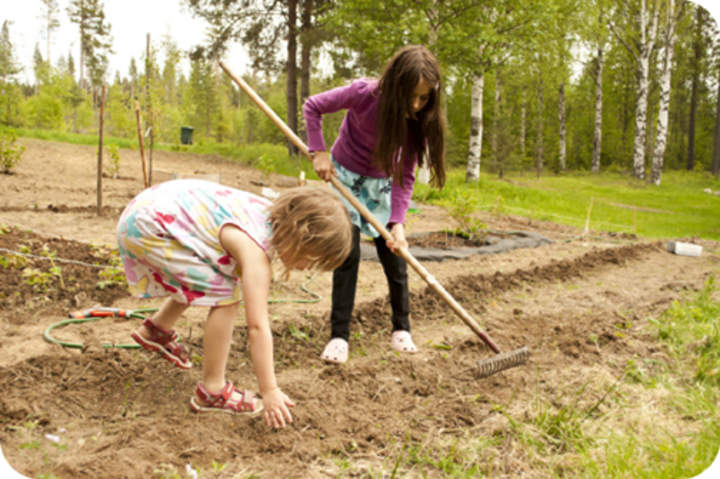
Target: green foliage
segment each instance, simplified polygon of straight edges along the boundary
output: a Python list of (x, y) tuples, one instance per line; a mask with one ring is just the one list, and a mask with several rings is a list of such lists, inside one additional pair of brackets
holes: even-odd
[(714, 277), (710, 276), (706, 282), (703, 288), (693, 300), (685, 304), (674, 302), (662, 317), (652, 321), (657, 329), (658, 337), (671, 345), (672, 352), (679, 358), (694, 357), (693, 366), (694, 371), (693, 378), (697, 383), (720, 388), (720, 301), (714, 299), (717, 289)]
[(471, 184), (465, 183), (463, 170), (454, 170), (449, 173), (445, 188), (439, 191), (418, 183), (415, 188), (414, 199), (444, 206), (450, 210), (458, 208), (461, 217), (496, 212), (555, 222), (575, 227), (580, 231), (585, 227), (591, 200), (593, 205), (590, 215), (589, 230), (634, 234), (650, 238), (679, 238), (695, 236), (716, 240), (720, 239), (720, 227), (717, 222), (717, 212), (720, 207), (720, 197), (704, 192), (705, 189), (720, 190), (720, 182), (706, 173), (668, 171), (663, 174), (663, 184), (658, 187), (648, 185), (641, 181), (629, 179), (626, 174), (604, 174), (574, 173), (536, 179), (534, 175), (510, 175), (501, 181), (484, 174), (479, 181)]
[(6, 174), (10, 173), (13, 168), (18, 164), (25, 149), (24, 145), (16, 145), (17, 137), (16, 131), (12, 130), (0, 128), (0, 167), (2, 167), (2, 172)]
[(108, 160), (109, 160), (106, 167), (106, 174), (113, 178), (117, 178), (119, 173), (120, 157), (118, 147), (116, 144), (109, 144), (106, 148), (109, 157)]
[(480, 209), (476, 197), (463, 194), (457, 190), (449, 204), (448, 212), (453, 219), (459, 224), (459, 228), (461, 232), (466, 234), (468, 239), (472, 239), (477, 233), (485, 228), (485, 224), (478, 218), (472, 215)]
[(23, 281), (32, 287), (36, 292), (45, 293), (49, 291), (54, 287), (56, 282), (60, 289), (65, 289), (65, 286), (61, 268), (55, 262), (57, 255), (55, 251), (50, 251), (46, 244), (40, 254), (49, 260), (51, 265), (47, 271), (31, 267), (25, 267), (22, 271)]
[(99, 272), (98, 275), (100, 279), (96, 285), (98, 289), (103, 289), (109, 286), (115, 285), (126, 286), (127, 282), (122, 262), (117, 249), (114, 249), (106, 254), (108, 261), (110, 264)]

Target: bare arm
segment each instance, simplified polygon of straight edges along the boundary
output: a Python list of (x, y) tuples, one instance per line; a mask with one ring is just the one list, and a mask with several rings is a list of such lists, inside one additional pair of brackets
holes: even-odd
[(271, 278), (270, 262), (265, 253), (253, 240), (238, 228), (229, 225), (222, 228), (220, 235), (221, 245), (236, 259), (242, 270), (242, 284), (252, 364), (258, 380), (259, 389), (264, 401), (266, 422), (273, 427), (284, 427), (286, 422), (292, 422), (292, 416), (287, 408), (295, 405), (278, 387), (274, 369), (273, 350), (273, 342), (269, 321), (267, 301)]

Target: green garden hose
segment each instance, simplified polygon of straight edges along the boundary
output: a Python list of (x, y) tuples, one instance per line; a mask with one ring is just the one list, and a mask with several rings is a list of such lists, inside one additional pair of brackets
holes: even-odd
[[(71, 312), (69, 315), (70, 319), (63, 320), (52, 324), (46, 328), (43, 335), (45, 340), (50, 343), (59, 345), (68, 348), (82, 349), (84, 344), (60, 340), (52, 336), (51, 332), (55, 329), (63, 327), (72, 324), (80, 324), (95, 321), (102, 318), (112, 317), (119, 318), (131, 318), (143, 320), (146, 319), (146, 313), (154, 313), (158, 308), (149, 308), (130, 310), (123, 310), (118, 308), (100, 307), (95, 307), (87, 310)], [(322, 298), (320, 295), (308, 289), (307, 285), (316, 278), (314, 273), (306, 282), (301, 285), (301, 290), (313, 297), (310, 299), (277, 299), (269, 300), (268, 303), (314, 303), (319, 302)], [(114, 343), (103, 343), (102, 348), (137, 349), (142, 347), (135, 343), (130, 344)]]
[[(85, 346), (81, 343), (77, 343), (65, 341), (54, 338), (51, 334), (52, 330), (71, 324), (79, 324), (98, 320), (98, 319), (110, 317), (119, 317), (139, 319), (145, 320), (146, 316), (145, 313), (151, 313), (157, 311), (157, 308), (150, 308), (131, 310), (124, 310), (116, 308), (103, 308), (93, 308), (83, 311), (78, 311), (68, 314), (72, 319), (63, 320), (52, 324), (43, 332), (44, 339), (50, 343), (60, 345), (64, 347), (81, 349)], [(139, 344), (103, 343), (101, 347), (106, 348), (135, 349), (140, 348)]]

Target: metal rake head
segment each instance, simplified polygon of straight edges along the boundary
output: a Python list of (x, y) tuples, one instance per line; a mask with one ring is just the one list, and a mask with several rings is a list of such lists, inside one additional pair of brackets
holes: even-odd
[(482, 378), (490, 376), (499, 372), (525, 363), (529, 357), (530, 353), (526, 346), (521, 348), (507, 352), (498, 354), (490, 358), (478, 361), (478, 365), (479, 369), (477, 373), (477, 378)]

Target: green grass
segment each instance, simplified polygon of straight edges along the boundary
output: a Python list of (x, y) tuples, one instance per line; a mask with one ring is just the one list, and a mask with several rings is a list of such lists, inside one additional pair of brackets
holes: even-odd
[(581, 386), (570, 386), (553, 392), (539, 390), (531, 405), (520, 413), (507, 411), (501, 404), (494, 409), (505, 417), (507, 425), (494, 431), (493, 436), (483, 437), (471, 434), (429, 444), (408, 438), (387, 457), (381, 471), (374, 472), (371, 477), (401, 477), (408, 471), (423, 477), (450, 477), (454, 478), (495, 477), (492, 462), (506, 463), (521, 462), (525, 472), (535, 477), (620, 478), (693, 478), (708, 468), (716, 457), (720, 446), (720, 299), (714, 279), (710, 277), (702, 290), (682, 303), (678, 302), (657, 318), (650, 318), (645, 330), (667, 346), (670, 355), (661, 366), (652, 370), (629, 365), (625, 374), (604, 384), (597, 378), (590, 378)]
[[(606, 231), (636, 234), (648, 238), (683, 238), (696, 236), (707, 239), (720, 240), (720, 196), (703, 192), (707, 188), (720, 192), (720, 180), (704, 172), (668, 171), (663, 174), (661, 186), (656, 186), (616, 173), (593, 175), (589, 173), (567, 173), (560, 176), (549, 175), (536, 180), (534, 174), (520, 174), (507, 177), (503, 180), (483, 174), (479, 182), (468, 184), (464, 182), (464, 171), (455, 170), (450, 172), (445, 188), (441, 191), (416, 183), (414, 198), (446, 207), (453, 215), (453, 208), (459, 216), (468, 210), (520, 216), (563, 224), (583, 229), (590, 211), (589, 230), (594, 231)], [(463, 203), (465, 207), (458, 212), (458, 205)]]
[[(594, 231), (605, 231), (636, 234), (647, 238), (685, 238), (695, 236), (707, 239), (720, 240), (720, 196), (706, 193), (704, 189), (720, 192), (720, 180), (704, 172), (665, 171), (659, 187), (632, 178), (626, 173), (608, 172), (596, 175), (585, 172), (572, 172), (561, 175), (548, 174), (537, 180), (534, 173), (507, 175), (504, 181), (484, 172), (478, 182), (466, 184), (464, 168), (448, 172), (448, 180), (443, 191), (416, 183), (414, 197), (417, 201), (428, 202), (446, 207), (452, 216), (459, 220), (463, 228), (471, 230), (481, 226), (472, 216), (476, 211), (519, 216), (558, 223), (584, 229), (590, 212), (589, 230)], [(301, 168), (308, 178), (317, 179), (310, 162), (291, 157), (284, 145), (266, 144), (231, 145), (203, 140), (193, 145), (169, 144), (155, 144), (154, 149), (187, 153), (220, 156), (268, 172), (297, 177)], [(16, 129), (18, 136), (83, 145), (97, 145), (97, 136), (40, 130)], [(138, 141), (123, 138), (105, 137), (104, 144), (138, 150)]]

